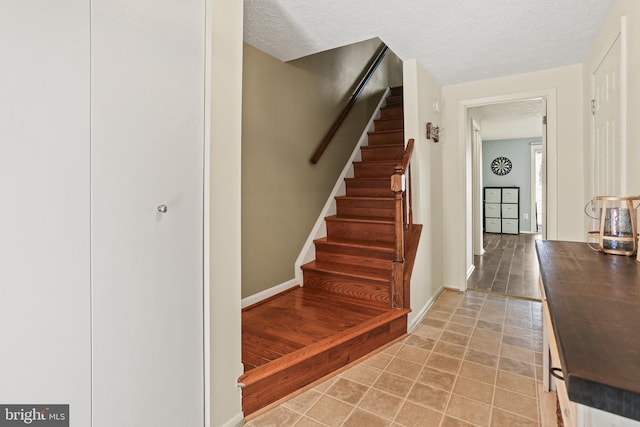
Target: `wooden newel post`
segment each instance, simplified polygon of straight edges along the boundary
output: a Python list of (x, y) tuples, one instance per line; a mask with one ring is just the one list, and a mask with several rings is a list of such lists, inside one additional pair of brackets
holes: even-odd
[(391, 301), (392, 308), (404, 308), (405, 295), (404, 294), (404, 256), (403, 207), (404, 177), (402, 166), (396, 166), (394, 173), (391, 177), (391, 189), (394, 193), (395, 197), (394, 234), (395, 232), (394, 258), (392, 266), (390, 295)]

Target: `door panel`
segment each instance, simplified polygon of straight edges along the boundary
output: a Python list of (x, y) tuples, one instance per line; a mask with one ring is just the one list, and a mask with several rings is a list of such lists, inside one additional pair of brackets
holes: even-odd
[(1, 0), (0, 5), (0, 51), (3, 55), (0, 72), (0, 255), (0, 404), (69, 404), (72, 426), (89, 426), (91, 419), (90, 259), (89, 116), (89, 2), (73, 0), (50, 1), (46, 0)]
[(595, 102), (594, 125), (594, 195), (620, 195), (621, 187), (621, 159), (622, 155), (620, 133), (620, 48), (621, 42), (619, 37), (613, 45), (594, 74), (594, 98)]
[[(92, 161), (93, 401), (93, 426), (203, 426), (203, 421), (203, 194), (204, 4), (202, 0), (172, 0), (128, 2), (107, 0), (93, 0), (91, 14), (92, 48)], [(158, 212), (159, 205), (166, 205), (166, 213)]]

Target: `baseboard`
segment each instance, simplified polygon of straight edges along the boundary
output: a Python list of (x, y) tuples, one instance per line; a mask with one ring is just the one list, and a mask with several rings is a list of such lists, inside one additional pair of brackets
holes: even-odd
[(241, 412), (237, 414), (232, 418), (223, 424), (222, 427), (239, 427), (244, 425), (244, 414)]
[(411, 333), (416, 326), (420, 323), (428, 311), (435, 302), (444, 291), (446, 287), (442, 287), (428, 300), (422, 308), (407, 326), (407, 333)]
[(298, 285), (300, 283), (295, 278), (283, 283), (267, 289), (258, 293), (242, 299), (241, 304), (241, 308), (243, 309), (249, 306), (257, 303), (261, 301)]

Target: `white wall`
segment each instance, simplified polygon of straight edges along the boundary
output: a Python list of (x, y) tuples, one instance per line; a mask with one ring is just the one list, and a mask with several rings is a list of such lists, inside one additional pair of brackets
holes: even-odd
[(443, 228), (446, 235), (443, 239), (445, 272), (444, 280), (447, 287), (464, 289), (466, 285), (466, 273), (471, 267), (471, 234), (469, 228), (471, 212), (470, 196), (467, 191), (471, 177), (470, 162), (471, 152), (464, 107), (480, 100), (515, 99), (521, 94), (526, 97), (532, 94), (548, 95), (548, 131), (547, 166), (548, 184), (547, 214), (548, 238), (553, 239), (581, 241), (585, 239), (582, 220), (584, 215), (583, 184), (582, 69), (580, 64), (543, 71), (453, 85), (443, 87), (444, 122), (443, 155)]
[(627, 77), (627, 89), (623, 96), (623, 102), (626, 106), (628, 116), (623, 128), (626, 132), (627, 146), (627, 155), (623, 157), (626, 164), (626, 172), (623, 176), (622, 181), (626, 187), (626, 195), (640, 195), (640, 169), (637, 165), (640, 154), (640, 130), (637, 125), (640, 118), (640, 56), (640, 3), (636, 0), (616, 0), (606, 20), (593, 43), (583, 62), (583, 88), (585, 100), (582, 110), (584, 118), (585, 162), (585, 190), (584, 197), (586, 201), (594, 196), (592, 177), (593, 173), (592, 161), (593, 133), (593, 117), (590, 111), (590, 104), (586, 101), (593, 97), (593, 74), (615, 39), (621, 31), (621, 17), (626, 16), (626, 49), (627, 65), (625, 70)]
[(412, 138), (416, 141), (411, 164), (411, 170), (414, 223), (423, 225), (423, 228), (411, 281), (411, 305), (412, 311), (409, 315), (409, 326), (421, 317), (424, 312), (443, 288), (442, 243), (443, 236), (442, 223), (442, 144), (426, 139), (426, 123), (431, 122), (438, 126), (441, 120), (440, 113), (433, 112), (433, 103), (441, 98), (441, 86), (416, 59), (404, 61), (403, 81), (404, 91), (405, 140)]
[(241, 213), (240, 205), (241, 189), (241, 130), (243, 7), (242, 2), (230, 2), (223, 0), (207, 0), (208, 27), (207, 102), (210, 121), (207, 131), (207, 139), (210, 143), (208, 157), (210, 174), (205, 191), (208, 207), (208, 245), (209, 253), (204, 256), (209, 265), (205, 269), (205, 279), (209, 284), (209, 306), (210, 316), (208, 337), (210, 353), (208, 359), (210, 369), (208, 390), (211, 409), (210, 426), (233, 425), (242, 421), (240, 390), (236, 387), (236, 380), (242, 374), (241, 355)]
[[(0, 349), (0, 403), (67, 403), (71, 405), (72, 425), (91, 426), (90, 198), (90, 92), (90, 2), (62, 0), (57, 2), (7, 0), (0, 4), (0, 49), (3, 53), (3, 65), (0, 69), (0, 192), (3, 198), (0, 213), (0, 333), (3, 343)], [(241, 402), (235, 379), (241, 374), (240, 326), (240, 120), (242, 49), (242, 3), (231, 4), (222, 0), (207, 0), (209, 55), (208, 105), (211, 119), (207, 133), (210, 165), (208, 238), (210, 261), (206, 274), (209, 281), (210, 329), (208, 334), (210, 382), (206, 391), (211, 403), (210, 426), (235, 425), (241, 421)]]
[(0, 51), (3, 57), (0, 72), (0, 315), (0, 402), (4, 404), (70, 404), (72, 426), (89, 426), (91, 421), (90, 261), (89, 121), (89, 1), (64, 0), (55, 2), (8, 0), (0, 2)]

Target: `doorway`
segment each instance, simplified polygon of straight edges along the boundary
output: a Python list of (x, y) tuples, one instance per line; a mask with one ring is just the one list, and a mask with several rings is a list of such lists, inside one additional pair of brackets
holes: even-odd
[[(467, 287), (477, 287), (480, 276), (492, 274), (482, 265), (483, 261), (497, 261), (502, 257), (495, 254), (497, 250), (518, 246), (527, 246), (526, 252), (530, 254), (534, 239), (547, 235), (547, 169), (546, 165), (548, 100), (550, 95), (556, 95), (550, 91), (540, 96), (506, 97), (470, 102), (465, 110), (468, 126), (468, 132), (472, 158), (471, 185), (472, 205), (470, 210), (472, 230), (470, 253), (473, 264), (467, 278)], [(517, 235), (509, 234), (484, 234), (485, 219), (483, 193), (486, 186), (518, 187), (520, 192)], [(494, 157), (509, 157), (513, 171), (499, 177), (491, 175), (490, 165)], [(537, 298), (535, 293), (512, 287), (518, 296)], [(532, 279), (531, 287), (525, 284), (524, 289), (537, 289), (537, 283)], [(493, 151), (484, 152), (483, 147), (493, 145)], [(504, 156), (498, 154), (506, 147), (509, 154)], [(502, 267), (501, 275), (510, 270)], [(521, 276), (520, 272), (513, 270), (514, 275)], [(501, 293), (508, 293), (506, 287)], [(488, 277), (482, 283), (487, 284)]]

